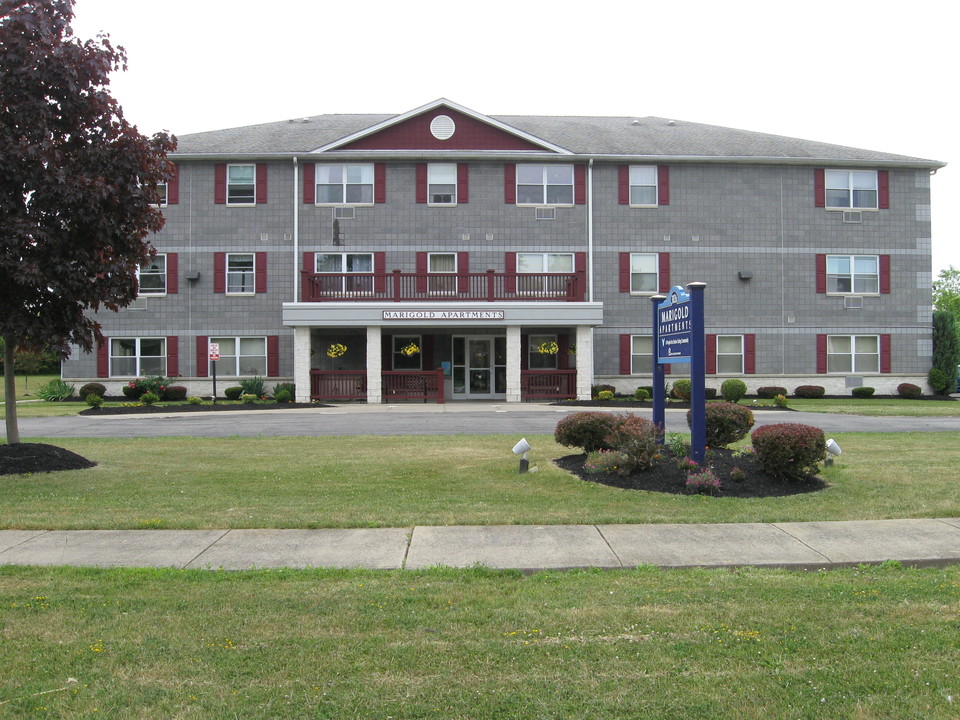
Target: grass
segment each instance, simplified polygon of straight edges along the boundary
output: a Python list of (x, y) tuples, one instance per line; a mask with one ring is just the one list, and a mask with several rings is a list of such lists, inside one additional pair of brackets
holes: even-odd
[(766, 499), (715, 498), (622, 490), (583, 481), (556, 468), (549, 460), (576, 451), (556, 445), (550, 435), (531, 437), (531, 462), (539, 472), (518, 476), (516, 458), (507, 451), (516, 440), (508, 435), (293, 438), (52, 439), (47, 441), (100, 463), (95, 469), (3, 477), (4, 501), (0, 507), (0, 528), (21, 529), (407, 527), (417, 525), (775, 522), (960, 516), (960, 497), (956, 492), (956, 469), (960, 464), (960, 447), (953, 433), (849, 433), (835, 435), (844, 452), (837, 464), (822, 473), (830, 488), (820, 492)]
[[(15, 378), (16, 400), (33, 400), (38, 399), (31, 394), (52, 380), (60, 378), (59, 374), (49, 374), (49, 375), (19, 376)], [(2, 372), (0, 372), (0, 402), (5, 402), (6, 398), (5, 391), (5, 384), (2, 380)]]
[[(924, 400), (907, 400), (899, 398), (879, 397), (878, 398), (806, 399), (788, 398), (787, 402), (788, 408), (799, 411), (876, 416), (908, 416), (912, 417), (929, 416), (951, 416), (960, 418), (960, 402), (947, 400), (940, 401)], [(772, 404), (772, 401), (763, 401), (767, 404)]]
[(960, 569), (906, 569), (887, 563), (877, 567), (806, 573), (764, 569), (664, 571), (656, 570), (546, 572), (533, 575), (478, 569), (411, 572), (313, 571), (213, 572), (209, 571), (0, 568), (0, 667), (0, 718), (117, 718), (432, 718), (480, 720), (506, 718), (654, 718), (800, 720), (835, 718), (934, 720), (957, 717), (959, 694)]

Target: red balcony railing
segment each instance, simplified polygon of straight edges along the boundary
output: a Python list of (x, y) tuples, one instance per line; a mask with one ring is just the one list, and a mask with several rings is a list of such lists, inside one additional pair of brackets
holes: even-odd
[(456, 302), (551, 301), (584, 302), (586, 282), (585, 272), (529, 274), (498, 273), (489, 270), (483, 273), (439, 274), (405, 273), (399, 271), (383, 274), (315, 273), (301, 271), (302, 302), (348, 301), (401, 302)]
[[(382, 373), (382, 394), (384, 400), (420, 400), (424, 402), (434, 400), (439, 404), (444, 404), (443, 369), (438, 369), (433, 371), (386, 371)], [(331, 371), (311, 370), (311, 400), (365, 400), (367, 396), (367, 371)]]
[(577, 397), (576, 386), (576, 369), (567, 370), (521, 370), (521, 399), (568, 399)]

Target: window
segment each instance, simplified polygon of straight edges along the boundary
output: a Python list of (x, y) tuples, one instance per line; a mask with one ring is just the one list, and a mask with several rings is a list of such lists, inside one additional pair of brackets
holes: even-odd
[(716, 373), (721, 374), (742, 374), (744, 370), (744, 344), (742, 335), (716, 335)]
[(165, 182), (161, 182), (157, 184), (157, 192), (159, 199), (158, 205), (161, 207), (166, 207), (168, 203), (168, 184)]
[[(220, 353), (220, 360), (216, 362), (218, 375), (225, 376), (267, 376), (267, 345), (265, 337), (209, 337), (209, 343), (219, 343)], [(209, 372), (212, 373), (212, 360), (211, 365)]]
[(137, 276), (139, 285), (139, 295), (163, 295), (167, 293), (167, 258), (165, 254), (157, 254), (153, 260), (138, 268)]
[[(546, 295), (561, 295), (567, 292), (567, 277), (551, 277), (541, 275), (545, 273), (563, 273), (572, 274), (574, 270), (574, 253), (521, 253), (517, 252), (516, 257), (518, 278), (517, 279), (517, 291), (520, 293)], [(535, 277), (520, 277), (519, 274), (542, 274)]]
[[(421, 370), (422, 345), (422, 340), (421, 336), (398, 336), (396, 335), (392, 337), (393, 370)], [(411, 346), (415, 346), (418, 351), (414, 352)], [(405, 353), (404, 348), (409, 348)]]
[(516, 166), (516, 204), (521, 205), (574, 205), (574, 171), (572, 165), (529, 165), (521, 164)]
[(629, 205), (634, 206), (658, 206), (658, 168), (654, 166), (629, 166)]
[(831, 208), (856, 209), (878, 209), (878, 175), (876, 171), (825, 170), (825, 189), (826, 207)]
[(110, 376), (131, 377), (154, 376), (165, 376), (167, 372), (166, 338), (111, 338), (110, 343)]
[(316, 167), (316, 204), (374, 204), (374, 168), (373, 164), (353, 165), (318, 165)]
[(427, 168), (428, 198), (429, 204), (440, 205), (452, 205), (457, 203), (457, 164), (442, 164), (430, 163)]
[[(372, 253), (315, 253), (315, 273), (337, 273), (337, 277), (325, 277), (319, 278), (321, 294), (326, 296), (347, 293), (351, 294), (366, 293), (372, 293), (373, 287), (374, 257)], [(355, 273), (357, 277), (348, 277)]]
[(436, 274), (441, 276), (428, 278), (428, 286), (430, 294), (454, 294), (457, 289), (457, 257), (456, 253), (428, 253), (428, 274)]
[(553, 369), (557, 369), (558, 361), (558, 353), (540, 352), (541, 346), (548, 346), (557, 345), (557, 335), (530, 335), (528, 338), (528, 368), (532, 370)]
[(880, 341), (878, 335), (827, 335), (827, 373), (875, 373), (880, 372)]
[(652, 335), (633, 335), (631, 338), (631, 374), (638, 375), (652, 375), (653, 371), (653, 356)]
[(860, 294), (876, 294), (880, 293), (879, 272), (879, 257), (874, 255), (864, 256), (828, 255), (826, 259), (827, 285), (827, 293)]
[(227, 166), (226, 186), (227, 190), (227, 204), (238, 205), (252, 205), (256, 203), (255, 183), (256, 173), (254, 164), (235, 165), (231, 164)]
[(226, 294), (253, 294), (255, 290), (255, 253), (228, 253), (226, 257)]
[(630, 292), (636, 294), (654, 294), (658, 292), (659, 286), (659, 253), (630, 253)]

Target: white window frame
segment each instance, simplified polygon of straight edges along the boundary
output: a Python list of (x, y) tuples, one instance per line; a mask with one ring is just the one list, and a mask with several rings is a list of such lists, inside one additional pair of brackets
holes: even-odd
[[(154, 272), (141, 266), (137, 267), (138, 297), (148, 296), (153, 297), (165, 296), (168, 291), (166, 253), (157, 253), (151, 263), (152, 264), (159, 262), (162, 264), (162, 270)], [(158, 276), (162, 278), (162, 289), (144, 289), (140, 280), (144, 275), (149, 276)]]
[(540, 345), (546, 343), (558, 343), (558, 336), (555, 334), (542, 334), (532, 335), (528, 335), (528, 361), (527, 365), (529, 370), (554, 370), (558, 369), (558, 361), (559, 351), (555, 354), (545, 354), (538, 351)]
[[(457, 291), (457, 285), (458, 257), (456, 252), (429, 252), (427, 256), (427, 274), (433, 276), (427, 278), (429, 295), (455, 295)], [(434, 260), (441, 258), (453, 258), (453, 270), (440, 270), (434, 269)]]
[[(427, 163), (427, 191), (428, 205), (446, 207), (456, 206), (458, 202), (458, 174), (457, 163)], [(452, 192), (435, 192), (433, 188), (437, 186), (448, 187), (452, 185)], [(450, 176), (446, 178), (436, 177), (442, 173), (452, 171), (452, 182), (440, 182), (440, 180), (451, 180)], [(451, 200), (436, 200), (436, 196), (449, 196)]]
[[(235, 163), (226, 165), (226, 202), (227, 206), (246, 207), (256, 206), (256, 164), (250, 163)], [(231, 170), (235, 168), (250, 168), (252, 171), (252, 182), (239, 182), (231, 180)], [(234, 188), (238, 189), (250, 186), (249, 200), (245, 192), (239, 199), (233, 199), (232, 195)]]
[[(629, 168), (629, 207), (646, 208), (659, 207), (659, 170), (657, 166), (649, 166), (631, 165)], [(647, 188), (652, 188), (653, 194), (653, 201), (649, 203), (641, 202), (635, 202), (634, 195), (634, 190), (646, 189)], [(642, 175), (652, 172), (652, 183), (647, 181)]]
[[(659, 275), (660, 270), (659, 265), (659, 253), (630, 253), (630, 291), (631, 295), (651, 296), (659, 293), (659, 284), (660, 280)], [(649, 275), (653, 275), (654, 282), (652, 290), (648, 290), (636, 289), (634, 281), (635, 275)], [(643, 258), (652, 259), (654, 270), (651, 274), (649, 271), (640, 272), (635, 272), (634, 267), (634, 258), (638, 259)]]
[[(375, 185), (376, 184), (374, 163), (316, 163), (315, 168), (315, 206), (343, 206), (358, 207), (374, 205)], [(357, 187), (369, 187), (369, 201), (362, 200), (352, 201), (348, 199), (350, 189)], [(321, 198), (323, 194), (320, 188), (340, 186), (340, 201), (328, 201)], [(360, 168), (369, 174), (370, 182), (349, 182), (350, 169)], [(340, 173), (340, 182), (321, 182), (325, 171), (330, 168), (337, 168)]]
[[(225, 291), (227, 295), (254, 295), (256, 292), (256, 253), (251, 252), (247, 253), (227, 253), (225, 261)], [(249, 270), (245, 269), (237, 269), (231, 270), (231, 263), (234, 259), (238, 259), (241, 257), (247, 257), (251, 258), (251, 265)], [(231, 290), (231, 278), (241, 278), (241, 285), (244, 289), (238, 290)], [(249, 290), (245, 289), (247, 285), (246, 278), (249, 277)]]
[[(217, 361), (217, 375), (224, 377), (254, 377), (267, 375), (267, 336), (217, 336), (219, 337), (209, 337), (209, 343), (219, 343), (221, 359)], [(242, 342), (252, 340), (263, 341), (263, 354), (240, 353)], [(262, 358), (262, 372), (252, 368), (247, 368), (250, 372), (245, 372), (242, 366), (243, 358)], [(234, 353), (224, 355), (224, 349), (227, 345), (227, 341), (232, 341), (234, 345)], [(226, 368), (226, 358), (231, 358), (233, 362), (233, 368)], [(212, 375), (212, 361), (208, 359), (208, 373)]]
[[(631, 335), (631, 375), (635, 375), (652, 376), (654, 367), (653, 352), (653, 339), (652, 335), (647, 335), (640, 334), (636, 335)], [(637, 367), (641, 361), (645, 367)]]
[[(839, 374), (872, 375), (880, 373), (880, 336), (876, 334), (849, 335), (843, 334), (829, 334), (827, 338), (827, 374)], [(837, 352), (833, 345), (841, 339), (849, 339), (850, 352)], [(840, 358), (849, 358), (849, 363), (845, 363), (844, 367), (831, 369), (831, 365), (838, 363)], [(870, 343), (876, 348), (868, 351), (862, 350), (857, 346)], [(862, 362), (857, 362), (859, 357)], [(864, 366), (869, 363), (869, 367)]]
[[(109, 377), (128, 377), (167, 376), (167, 358), (166, 337), (110, 337), (109, 342)], [(128, 362), (133, 357), (135, 371), (131, 374), (116, 372), (115, 365), (122, 360)], [(134, 342), (134, 355), (123, 355), (115, 354), (115, 344), (126, 343)], [(156, 355), (143, 355), (142, 346), (144, 342), (160, 342), (160, 353)], [(159, 363), (159, 367), (144, 368), (146, 358)]]
[[(716, 337), (716, 375), (740, 375), (744, 374), (744, 360), (745, 352), (743, 335), (722, 335), (718, 334)], [(721, 351), (721, 345), (723, 340), (736, 340), (739, 347), (738, 352), (730, 352), (729, 350)], [(728, 364), (733, 357), (738, 360), (736, 368), (731, 369), (727, 368), (721, 369), (721, 359), (727, 360), (724, 364)]]
[[(826, 169), (824, 175), (825, 209), (844, 210), (860, 210), (864, 211), (879, 210), (879, 181), (878, 172), (874, 170), (858, 170)], [(864, 204), (857, 199), (857, 192), (873, 192), (872, 204)], [(872, 176), (872, 188), (856, 187), (861, 184), (862, 176)], [(846, 192), (846, 203), (840, 204), (835, 197), (831, 197), (831, 193)]]
[[(570, 270), (559, 271), (564, 274), (573, 274), (576, 270), (576, 257), (574, 252), (516, 252), (517, 264), (517, 295), (550, 296), (558, 296), (567, 294), (566, 282), (558, 283), (556, 278), (541, 277), (544, 274), (551, 274), (548, 269), (550, 257), (568, 257), (570, 261)], [(541, 257), (543, 270), (533, 272), (521, 270), (521, 260), (522, 256)]]
[[(575, 173), (573, 164), (551, 164), (516, 164), (516, 205), (521, 206), (538, 206), (569, 207), (575, 205)], [(550, 202), (550, 188), (569, 187), (570, 198), (568, 202)], [(530, 188), (540, 186), (540, 197), (536, 200), (521, 200), (522, 193), (520, 188)], [(569, 171), (569, 182), (550, 182), (550, 173), (562, 170)], [(538, 169), (540, 176), (539, 182), (528, 181), (521, 183), (522, 175), (533, 172)]]
[[(373, 276), (375, 255), (373, 252), (316, 252), (314, 256), (314, 273), (335, 272), (342, 274), (342, 278), (327, 277), (323, 278), (321, 284), (322, 288), (321, 295), (327, 297), (348, 295), (352, 297), (360, 295), (373, 295), (375, 280)], [(340, 257), (340, 269), (336, 271), (323, 271), (316, 269), (319, 256)], [(348, 270), (348, 260), (349, 256), (364, 257), (369, 259), (370, 270)], [(349, 275), (356, 275), (356, 277), (346, 277)]]
[(168, 182), (157, 182), (157, 192), (160, 197), (160, 199), (157, 205), (162, 208), (167, 207), (168, 203)]
[[(850, 255), (828, 254), (826, 258), (827, 293), (834, 295), (880, 295), (880, 260), (878, 255)], [(874, 272), (868, 273), (857, 273), (857, 260), (863, 260), (870, 259), (874, 261)], [(838, 272), (831, 272), (831, 262), (835, 262), (840, 259), (849, 261), (849, 272), (842, 273)], [(850, 290), (839, 290), (831, 287), (834, 283), (844, 280), (848, 278), (850, 285)], [(858, 289), (858, 283), (870, 282), (876, 289), (868, 290)]]

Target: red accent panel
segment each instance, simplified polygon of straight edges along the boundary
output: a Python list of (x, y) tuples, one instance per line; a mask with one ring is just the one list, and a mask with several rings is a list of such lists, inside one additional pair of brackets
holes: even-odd
[(102, 342), (98, 343), (97, 350), (97, 377), (104, 378), (109, 377), (109, 338), (104, 338)]
[(257, 163), (255, 173), (255, 200), (257, 204), (264, 204), (268, 202), (268, 166), (264, 163)]
[(390, 371), (394, 369), (393, 362), (393, 335), (382, 335), (381, 340), (381, 362), (382, 370)]
[[(543, 151), (544, 148), (451, 108), (440, 106), (410, 118), (378, 132), (345, 145), (340, 149), (357, 150), (518, 150), (525, 151), (534, 150)], [(454, 121), (456, 128), (453, 136), (445, 140), (435, 139), (430, 130), (430, 124), (437, 115), (446, 115)]]
[(255, 255), (255, 293), (263, 293), (267, 292), (267, 252), (257, 252)]
[(426, 163), (416, 163), (416, 192), (415, 199), (416, 203), (423, 204), (427, 203), (428, 197), (428, 169)]
[(226, 285), (226, 253), (222, 252), (214, 253), (214, 293), (225, 293)]
[(817, 368), (816, 372), (819, 374), (825, 374), (827, 371), (827, 334), (818, 334), (816, 337), (816, 364)]
[(374, 264), (373, 266), (375, 275), (374, 284), (374, 291), (377, 293), (385, 293), (386, 283), (385, 277), (386, 273), (385, 252), (381, 251), (379, 252), (374, 252)]
[(658, 205), (670, 205), (670, 189), (669, 166), (663, 165), (658, 166)]
[(171, 378), (179, 377), (179, 359), (178, 336), (166, 336), (166, 342), (167, 364), (166, 375)]
[(586, 166), (579, 164), (574, 166), (574, 200), (575, 204), (586, 204)]
[(630, 265), (630, 252), (621, 252), (619, 255), (619, 292), (624, 293), (629, 293), (630, 291), (631, 280)]
[(890, 205), (889, 192), (889, 171), (885, 170), (880, 170), (878, 173), (878, 209), (889, 209)]
[(521, 370), (525, 370), (529, 369), (529, 336), (526, 334), (521, 334), (520, 353), (521, 351)]
[(672, 373), (672, 365), (668, 363), (669, 364), (663, 364), (663, 371), (665, 375), (668, 375)]
[(504, 280), (506, 293), (516, 293), (516, 269), (517, 265), (516, 252), (505, 252), (504, 270), (506, 275)]
[(717, 373), (717, 338), (716, 334), (705, 334), (705, 373), (713, 375)]
[(309, 252), (303, 252), (303, 270), (309, 273), (315, 273), (315, 253), (311, 251)]
[(458, 271), (457, 286), (458, 292), (463, 293), (469, 292), (469, 252), (457, 252), (457, 273)]
[(166, 274), (167, 294), (178, 294), (178, 253), (166, 253)]
[(434, 357), (434, 335), (421, 335), (421, 369), (425, 371), (435, 369), (433, 357)]
[(618, 202), (622, 205), (629, 205), (630, 201), (629, 169), (629, 165), (620, 165), (618, 168)]
[(509, 163), (504, 165), (504, 202), (507, 204), (516, 204), (516, 164)]
[(891, 291), (891, 280), (890, 257), (889, 255), (879, 255), (879, 290), (881, 294), (889, 294)]
[(816, 168), (814, 171), (815, 174), (814, 179), (815, 207), (825, 207), (825, 170), (821, 168)]
[(279, 376), (279, 336), (275, 335), (271, 335), (267, 337), (267, 373), (268, 377), (275, 377)]
[(827, 289), (826, 258), (826, 254), (817, 254), (815, 261), (815, 271), (816, 293), (826, 293)]
[(469, 201), (469, 165), (466, 163), (458, 163), (457, 168), (457, 200), (458, 204), (467, 204)]
[(303, 203), (313, 205), (316, 199), (316, 165), (313, 163), (306, 163), (303, 167)]
[(628, 375), (632, 374), (632, 346), (631, 335), (627, 334), (621, 334), (619, 345), (619, 370), (621, 375)]
[(671, 287), (670, 282), (670, 253), (658, 253), (659, 265), (659, 293), (668, 293)]
[(426, 293), (428, 284), (426, 275), (428, 271), (428, 254), (425, 252), (416, 252), (416, 289), (417, 293)]
[(756, 338), (755, 334), (746, 334), (743, 336), (744, 346), (744, 374), (756, 374)]
[(880, 373), (891, 373), (891, 334), (881, 334), (879, 338), (880, 340)]
[(214, 169), (214, 200), (215, 204), (226, 204), (226, 163), (217, 163)]
[(374, 203), (386, 203), (386, 165), (383, 163), (375, 163), (374, 168)]
[(174, 163), (170, 163), (171, 172), (171, 176), (167, 182), (167, 205), (174, 205), (179, 203), (179, 167)]
[(569, 369), (569, 349), (570, 343), (568, 334), (559, 334), (557, 337), (558, 348), (557, 365), (558, 369)]
[(209, 336), (196, 336), (196, 366), (195, 373), (197, 377), (208, 377), (209, 361)]

